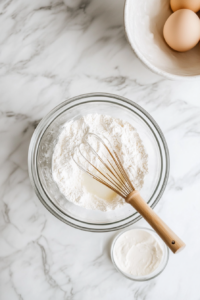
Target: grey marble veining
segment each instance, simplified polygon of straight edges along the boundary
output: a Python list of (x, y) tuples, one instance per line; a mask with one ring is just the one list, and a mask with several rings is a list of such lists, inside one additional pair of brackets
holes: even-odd
[[(0, 1), (0, 143), (0, 185), (0, 300), (33, 300), (38, 299), (47, 300), (51, 299), (62, 300), (122, 300), (158, 300), (200, 300), (200, 192), (200, 81), (170, 81), (153, 74), (141, 64), (132, 51), (125, 37), (123, 25), (123, 0), (93, 0), (89, 1), (71, 0), (60, 1), (40, 0), (31, 1), (19, 0)], [(169, 181), (162, 199), (155, 209), (160, 215), (183, 239), (188, 244), (184, 251), (177, 255), (171, 254), (167, 268), (159, 277), (144, 283), (136, 283), (122, 277), (114, 268), (111, 262), (109, 253), (110, 245), (115, 233), (98, 234), (79, 231), (60, 222), (45, 209), (35, 195), (28, 178), (27, 163), (28, 146), (33, 132), (39, 120), (55, 106), (64, 100), (80, 94), (100, 91), (122, 95), (138, 103), (152, 115), (163, 130), (170, 150), (171, 164)], [(141, 220), (136, 225), (147, 226), (145, 221)]]

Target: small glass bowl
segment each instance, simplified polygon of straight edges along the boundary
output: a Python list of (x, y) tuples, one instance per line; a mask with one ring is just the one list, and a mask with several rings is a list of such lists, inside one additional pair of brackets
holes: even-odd
[[(148, 228), (142, 227), (136, 227), (132, 228), (129, 228), (122, 231), (118, 234), (117, 235), (114, 239), (111, 246), (111, 259), (113, 264), (117, 270), (119, 272), (125, 277), (131, 280), (136, 281), (147, 281), (152, 279), (156, 277), (163, 272), (168, 262), (169, 256), (169, 250), (165, 243), (163, 241), (154, 230)], [(163, 256), (162, 260), (157, 268), (151, 273), (147, 275), (143, 276), (133, 276), (129, 274), (123, 272), (117, 265), (114, 255), (114, 250), (115, 244), (119, 237), (126, 232), (132, 230), (143, 230), (148, 232), (154, 236), (159, 243), (163, 252)]]

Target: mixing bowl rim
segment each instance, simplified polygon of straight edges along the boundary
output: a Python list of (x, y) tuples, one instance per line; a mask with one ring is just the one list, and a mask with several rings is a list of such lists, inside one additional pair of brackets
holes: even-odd
[(147, 60), (143, 54), (141, 53), (137, 47), (135, 41), (131, 42), (130, 33), (128, 29), (128, 21), (126, 15), (127, 17), (128, 4), (127, 4), (129, 0), (125, 0), (124, 7), (124, 29), (127, 41), (131, 47), (131, 48), (139, 59), (149, 70), (154, 72), (154, 73), (162, 76), (168, 79), (173, 80), (192, 80), (199, 79), (200, 77), (200, 75), (184, 75), (186, 76), (177, 75), (164, 71), (155, 66)]
[[(95, 225), (95, 226), (98, 224), (89, 222), (81, 221), (71, 216), (65, 212), (62, 211), (49, 197), (44, 188), (43, 191), (44, 192), (46, 196), (52, 204), (54, 206), (62, 213), (68, 217), (78, 222), (80, 222), (84, 224)], [(161, 172), (160, 172), (162, 175), (163, 165), (163, 157), (160, 145), (156, 135), (144, 118), (134, 111), (134, 114), (138, 115), (150, 129), (154, 137), (157, 142), (158, 147), (160, 151), (161, 157)], [(119, 223), (127, 220), (138, 214), (138, 212), (134, 212), (133, 214), (125, 218), (118, 221), (113, 222), (109, 223), (102, 223), (101, 226), (106, 226)], [(151, 202), (151, 201), (155, 194), (160, 183), (161, 179), (161, 177), (160, 177), (156, 186), (150, 198), (147, 203)], [(104, 100), (100, 102), (99, 100), (93, 100), (89, 101), (85, 101), (84, 100), (84, 104), (97, 102), (100, 103), (106, 102), (106, 103), (117, 104), (112, 102), (107, 100), (105, 102)], [(38, 168), (38, 166), (36, 170), (37, 172), (37, 176), (40, 183), (40, 186), (43, 187), (40, 178)], [(63, 110), (58, 115), (57, 113), (56, 118), (63, 114), (64, 112), (68, 110), (69, 109), (67, 109)], [(83, 104), (83, 103), (78, 103), (70, 107), (70, 109)], [(47, 131), (47, 129), (55, 119), (55, 117), (48, 125), (46, 128)], [(120, 107), (123, 107), (128, 108), (122, 104), (118, 104), (116, 105), (120, 105)], [(37, 154), (38, 152), (38, 146), (37, 148)], [(131, 110), (132, 111), (133, 110), (129, 108), (129, 110)], [(155, 202), (156, 201), (152, 202), (155, 203)], [(151, 206), (152, 207), (153, 203)]]
[[(154, 201), (151, 205), (153, 209), (160, 199), (165, 189), (167, 182), (169, 174), (169, 153), (166, 141), (162, 132), (160, 128), (153, 118), (138, 104), (123, 97), (114, 94), (104, 93), (90, 93), (88, 94), (83, 94), (69, 99), (62, 102), (49, 112), (39, 123), (32, 136), (29, 148), (28, 162), (29, 168), (29, 175), (31, 183), (35, 190), (36, 194), (44, 206), (55, 216), (62, 221), (68, 224), (73, 227), (89, 231), (100, 232), (111, 231), (123, 228), (136, 222), (142, 218), (139, 214), (135, 219), (125, 224), (110, 228), (90, 228), (82, 226), (72, 223), (61, 216), (53, 209), (51, 208), (41, 194), (39, 189), (40, 188), (47, 198), (51, 203), (54, 207), (67, 217), (73, 220), (82, 224), (86, 224), (90, 226), (107, 226), (120, 223), (125, 221), (129, 219), (138, 214), (137, 212), (121, 220), (109, 223), (93, 223), (82, 221), (71, 216), (62, 211), (58, 206), (54, 204), (47, 194), (41, 183), (36, 164), (36, 168), (37, 178), (40, 184), (40, 186), (38, 189), (38, 185), (34, 178), (32, 169), (34, 165), (33, 158), (34, 153), (37, 161), (37, 154), (40, 142), (42, 137), (44, 133), (53, 121), (63, 113), (67, 110), (75, 106), (88, 103), (95, 102), (104, 102), (116, 105), (122, 106), (125, 108), (138, 115), (137, 112), (133, 111), (130, 107), (123, 105), (124, 102), (134, 107), (140, 111), (150, 122), (153, 126), (157, 132), (162, 142), (164, 150), (166, 162), (166, 170), (164, 175), (163, 184), (161, 185), (161, 189), (159, 193)], [(153, 130), (146, 121), (140, 114), (139, 116), (148, 126), (153, 134), (157, 142), (160, 151), (161, 157), (161, 168), (163, 168), (163, 159), (162, 152), (160, 148), (160, 143), (157, 138)], [(122, 103), (118, 103), (113, 101), (105, 100), (94, 100), (86, 101), (86, 99), (93, 97), (108, 97), (112, 99), (121, 101)], [(61, 109), (70, 103), (84, 99), (84, 101), (76, 104), (66, 109)], [(161, 175), (159, 180), (155, 189), (151, 197), (148, 202), (150, 202), (152, 198), (156, 192), (161, 180)], [(162, 175), (162, 169), (160, 174)]]

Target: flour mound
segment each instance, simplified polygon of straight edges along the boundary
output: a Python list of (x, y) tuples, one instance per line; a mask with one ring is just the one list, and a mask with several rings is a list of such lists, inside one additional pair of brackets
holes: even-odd
[(128, 174), (131, 181), (136, 189), (140, 190), (142, 187), (144, 182), (144, 178), (148, 171), (148, 157), (146, 153), (142, 142), (135, 128), (127, 122), (107, 115), (93, 114), (89, 114), (79, 119), (68, 122), (64, 125), (54, 150), (52, 161), (52, 167), (53, 179), (57, 184), (61, 192), (67, 199), (75, 204), (83, 207), (87, 209), (91, 209), (103, 211), (107, 211), (122, 207), (125, 203), (124, 199), (117, 195), (112, 202), (107, 201), (89, 193), (84, 187), (82, 183), (83, 179), (83, 171), (81, 171), (75, 163), (72, 158), (75, 148), (82, 143), (84, 138), (88, 132), (106, 137), (118, 154), (124, 167)]

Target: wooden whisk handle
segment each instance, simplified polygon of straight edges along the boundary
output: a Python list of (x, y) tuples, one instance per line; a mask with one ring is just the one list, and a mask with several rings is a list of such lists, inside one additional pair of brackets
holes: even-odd
[(143, 199), (140, 195), (138, 191), (133, 191), (127, 196), (125, 200), (135, 208), (144, 218), (152, 227), (166, 244), (171, 250), (173, 253), (177, 253), (185, 247), (185, 243), (166, 225), (163, 221), (148, 205)]

